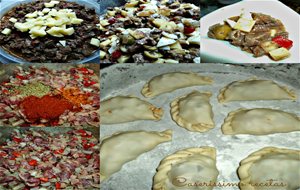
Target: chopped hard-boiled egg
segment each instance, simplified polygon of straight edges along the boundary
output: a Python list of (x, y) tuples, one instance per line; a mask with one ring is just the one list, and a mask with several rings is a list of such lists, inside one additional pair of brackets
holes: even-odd
[[(57, 10), (55, 9), (45, 8), (41, 11), (36, 11), (32, 13), (28, 13), (25, 17), (26, 17), (26, 22), (24, 23), (17, 22), (17, 20), (11, 17), (11, 22), (15, 22), (15, 28), (22, 32), (26, 32), (29, 30), (32, 38), (40, 37), (44, 36), (48, 34), (57, 37), (64, 37), (64, 35), (72, 35), (75, 31), (73, 27), (66, 28), (66, 25), (70, 26), (71, 25), (77, 25), (82, 23), (83, 19), (77, 18), (76, 14), (73, 10), (69, 9), (63, 9)], [(58, 4), (60, 1), (51, 1), (50, 4)]]
[(60, 40), (59, 42), (62, 46), (66, 46), (66, 40)]
[(252, 19), (245, 18), (241, 17), (233, 28), (239, 30), (246, 32), (250, 32), (255, 24), (255, 21)]
[(100, 51), (100, 59), (104, 59), (105, 55), (106, 57), (106, 52), (105, 52), (101, 50)]
[(17, 19), (12, 17), (12, 18), (9, 19), (10, 22), (15, 23), (17, 22)]
[(7, 28), (5, 28), (1, 33), (5, 35), (9, 35), (11, 33), (11, 29)]
[(81, 24), (83, 21), (83, 19), (73, 18), (71, 20), (71, 24)]
[(27, 32), (29, 29), (28, 25), (24, 24), (25, 23), (16, 22), (14, 25), (14, 27), (18, 29), (19, 31), (23, 32)]
[(290, 52), (285, 48), (283, 47), (276, 49), (269, 52), (270, 55), (275, 61), (283, 59), (290, 56)]
[(51, 9), (48, 8), (44, 8), (42, 11), (44, 14), (50, 12)]
[(100, 47), (100, 40), (96, 38), (92, 38), (90, 42), (90, 44), (96, 46), (96, 47)]
[(45, 28), (39, 28), (35, 27), (37, 28), (32, 28), (30, 31), (31, 34), (36, 37), (42, 37), (48, 34), (45, 32)]
[(25, 17), (29, 18), (33, 18), (38, 16), (38, 14), (36, 10), (35, 12), (26, 14)]

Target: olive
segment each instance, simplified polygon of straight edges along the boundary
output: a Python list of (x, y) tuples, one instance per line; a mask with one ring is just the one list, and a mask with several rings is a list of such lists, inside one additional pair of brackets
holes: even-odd
[(221, 40), (227, 39), (226, 38), (232, 30), (230, 26), (225, 24), (224, 25), (220, 25), (214, 28), (213, 31), (214, 34), (216, 39)]
[(153, 51), (157, 49), (157, 48), (158, 47), (154, 46), (143, 45), (143, 46), (145, 49)]
[(130, 58), (131, 57), (127, 55), (123, 55), (116, 61), (119, 63), (126, 63)]
[(130, 35), (129, 34), (125, 34), (121, 36), (121, 40), (122, 44), (131, 45), (135, 43), (135, 39)]
[(162, 57), (163, 57), (163, 55), (159, 53), (155, 52), (151, 51), (153, 52), (148, 51), (144, 51), (144, 53), (148, 58), (155, 59)]

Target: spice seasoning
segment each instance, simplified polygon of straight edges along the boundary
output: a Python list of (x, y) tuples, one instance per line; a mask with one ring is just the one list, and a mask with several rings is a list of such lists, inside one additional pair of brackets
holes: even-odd
[(17, 92), (21, 95), (25, 97), (30, 96), (42, 97), (49, 93), (51, 91), (51, 87), (39, 82), (34, 82), (36, 83), (31, 83), (16, 87), (13, 89), (12, 90), (13, 92)]
[(62, 90), (61, 93), (64, 98), (68, 100), (77, 107), (80, 107), (82, 103), (82, 105), (88, 104), (90, 101), (87, 99), (89, 98), (88, 94), (85, 94), (77, 88), (67, 88)]
[(40, 98), (33, 96), (26, 97), (21, 103), (20, 105), (23, 110), (23, 112), (28, 120), (32, 121), (36, 121), (40, 119), (42, 119), (51, 120), (56, 119), (67, 110), (72, 110), (73, 106), (71, 103), (59, 95), (53, 96), (47, 95)]

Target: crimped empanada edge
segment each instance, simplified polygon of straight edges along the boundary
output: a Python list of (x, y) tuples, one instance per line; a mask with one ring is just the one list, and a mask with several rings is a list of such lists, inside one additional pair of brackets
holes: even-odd
[(165, 157), (160, 163), (156, 170), (158, 170), (157, 171), (153, 178), (153, 185), (152, 190), (166, 190), (165, 183), (165, 179), (166, 181), (168, 171), (171, 169), (172, 165), (177, 163), (188, 157), (192, 156), (196, 154), (201, 154), (209, 157), (215, 161), (216, 161), (216, 152), (215, 148), (207, 146), (203, 146), (203, 147), (196, 148), (198, 147), (191, 148), (187, 148), (182, 150), (176, 151), (176, 152)]
[[(170, 107), (171, 107), (170, 111), (173, 121), (175, 121), (179, 126), (184, 128), (190, 131), (197, 132), (205, 132), (215, 127), (214, 126), (214, 125), (205, 124), (201, 123), (197, 124), (192, 124), (187, 121), (181, 117), (179, 115), (179, 102), (182, 98), (183, 99), (192, 93), (197, 92), (199, 91), (194, 91), (192, 92), (187, 94), (183, 96), (181, 96), (177, 98), (170, 103)], [(209, 95), (209, 96), (213, 95), (209, 92), (200, 92), (200, 93)]]
[(240, 108), (234, 111), (229, 112), (225, 119), (224, 120), (224, 121), (221, 127), (222, 133), (226, 135), (232, 135), (236, 134), (233, 130), (233, 126), (231, 125), (234, 118), (236, 114), (242, 111), (247, 110), (246, 108)]
[(300, 151), (298, 150), (288, 149), (284, 148), (270, 147), (265, 147), (261, 149), (252, 153), (240, 162), (240, 165), (237, 172), (240, 179), (240, 183), (239, 184), (240, 190), (256, 190), (256, 188), (250, 184), (251, 178), (250, 173), (249, 171), (253, 163), (259, 160), (266, 155), (273, 152), (278, 153), (285, 153), (299, 154), (299, 159), (300, 157)]

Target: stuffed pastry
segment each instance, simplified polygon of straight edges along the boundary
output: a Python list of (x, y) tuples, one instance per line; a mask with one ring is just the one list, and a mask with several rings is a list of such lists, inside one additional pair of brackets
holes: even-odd
[(147, 102), (136, 97), (124, 96), (118, 96), (107, 99), (100, 103), (101, 104), (100, 108), (101, 124), (112, 124), (121, 123), (139, 120), (160, 120), (163, 114), (163, 110)]
[(279, 110), (273, 109), (265, 108), (243, 109), (243, 108), (229, 113), (222, 126), (222, 130), (224, 134), (229, 135), (240, 134), (263, 135), (277, 133), (285, 133), (295, 131), (300, 131), (300, 119), (297, 115)]
[(184, 96), (178, 98), (171, 102), (171, 115), (173, 120), (180, 126), (190, 131), (199, 132), (204, 132), (209, 130), (213, 128), (214, 126), (212, 107), (209, 101), (212, 93), (208, 92), (203, 93), (196, 91), (193, 92), (188, 94)]
[(282, 86), (280, 86), (276, 83), (275, 82), (270, 80), (248, 79), (249, 80), (240, 81), (236, 81), (231, 83), (222, 89), (221, 89), (219, 94), (218, 97), (219, 102), (224, 103), (224, 102), (239, 101), (243, 101), (266, 100), (296, 100), (296, 96), (294, 92), (286, 87)]
[(167, 130), (162, 132), (146, 131), (133, 131), (123, 132), (117, 133), (111, 136), (106, 138), (101, 142), (100, 147), (100, 165), (101, 163), (100, 172), (100, 177), (101, 181), (109, 177), (114, 173), (118, 172), (122, 167), (126, 163), (137, 158), (138, 156), (155, 148), (158, 144), (166, 142), (171, 141), (172, 137), (172, 130)]
[(153, 184), (153, 190), (187, 190), (185, 189), (194, 190), (212, 190), (214, 186), (191, 186), (191, 184), (205, 184), (203, 183), (211, 184), (216, 183), (219, 172), (216, 166), (216, 152), (214, 148), (210, 147), (201, 147), (199, 148), (189, 148), (175, 152), (175, 153), (168, 156), (161, 161), (157, 169), (157, 172), (154, 177)]
[(177, 89), (193, 86), (202, 85), (206, 85), (214, 83), (211, 77), (201, 76), (196, 73), (188, 72), (173, 72), (171, 73), (167, 73), (163, 74), (153, 77), (150, 81), (145, 84), (142, 90), (142, 94), (146, 97), (154, 97), (164, 93), (171, 92)]
[(242, 160), (238, 169), (238, 173), (240, 180), (240, 189), (243, 190), (297, 190), (300, 186), (300, 151), (298, 150), (287, 149), (272, 147), (266, 147), (249, 155), (246, 159)]

